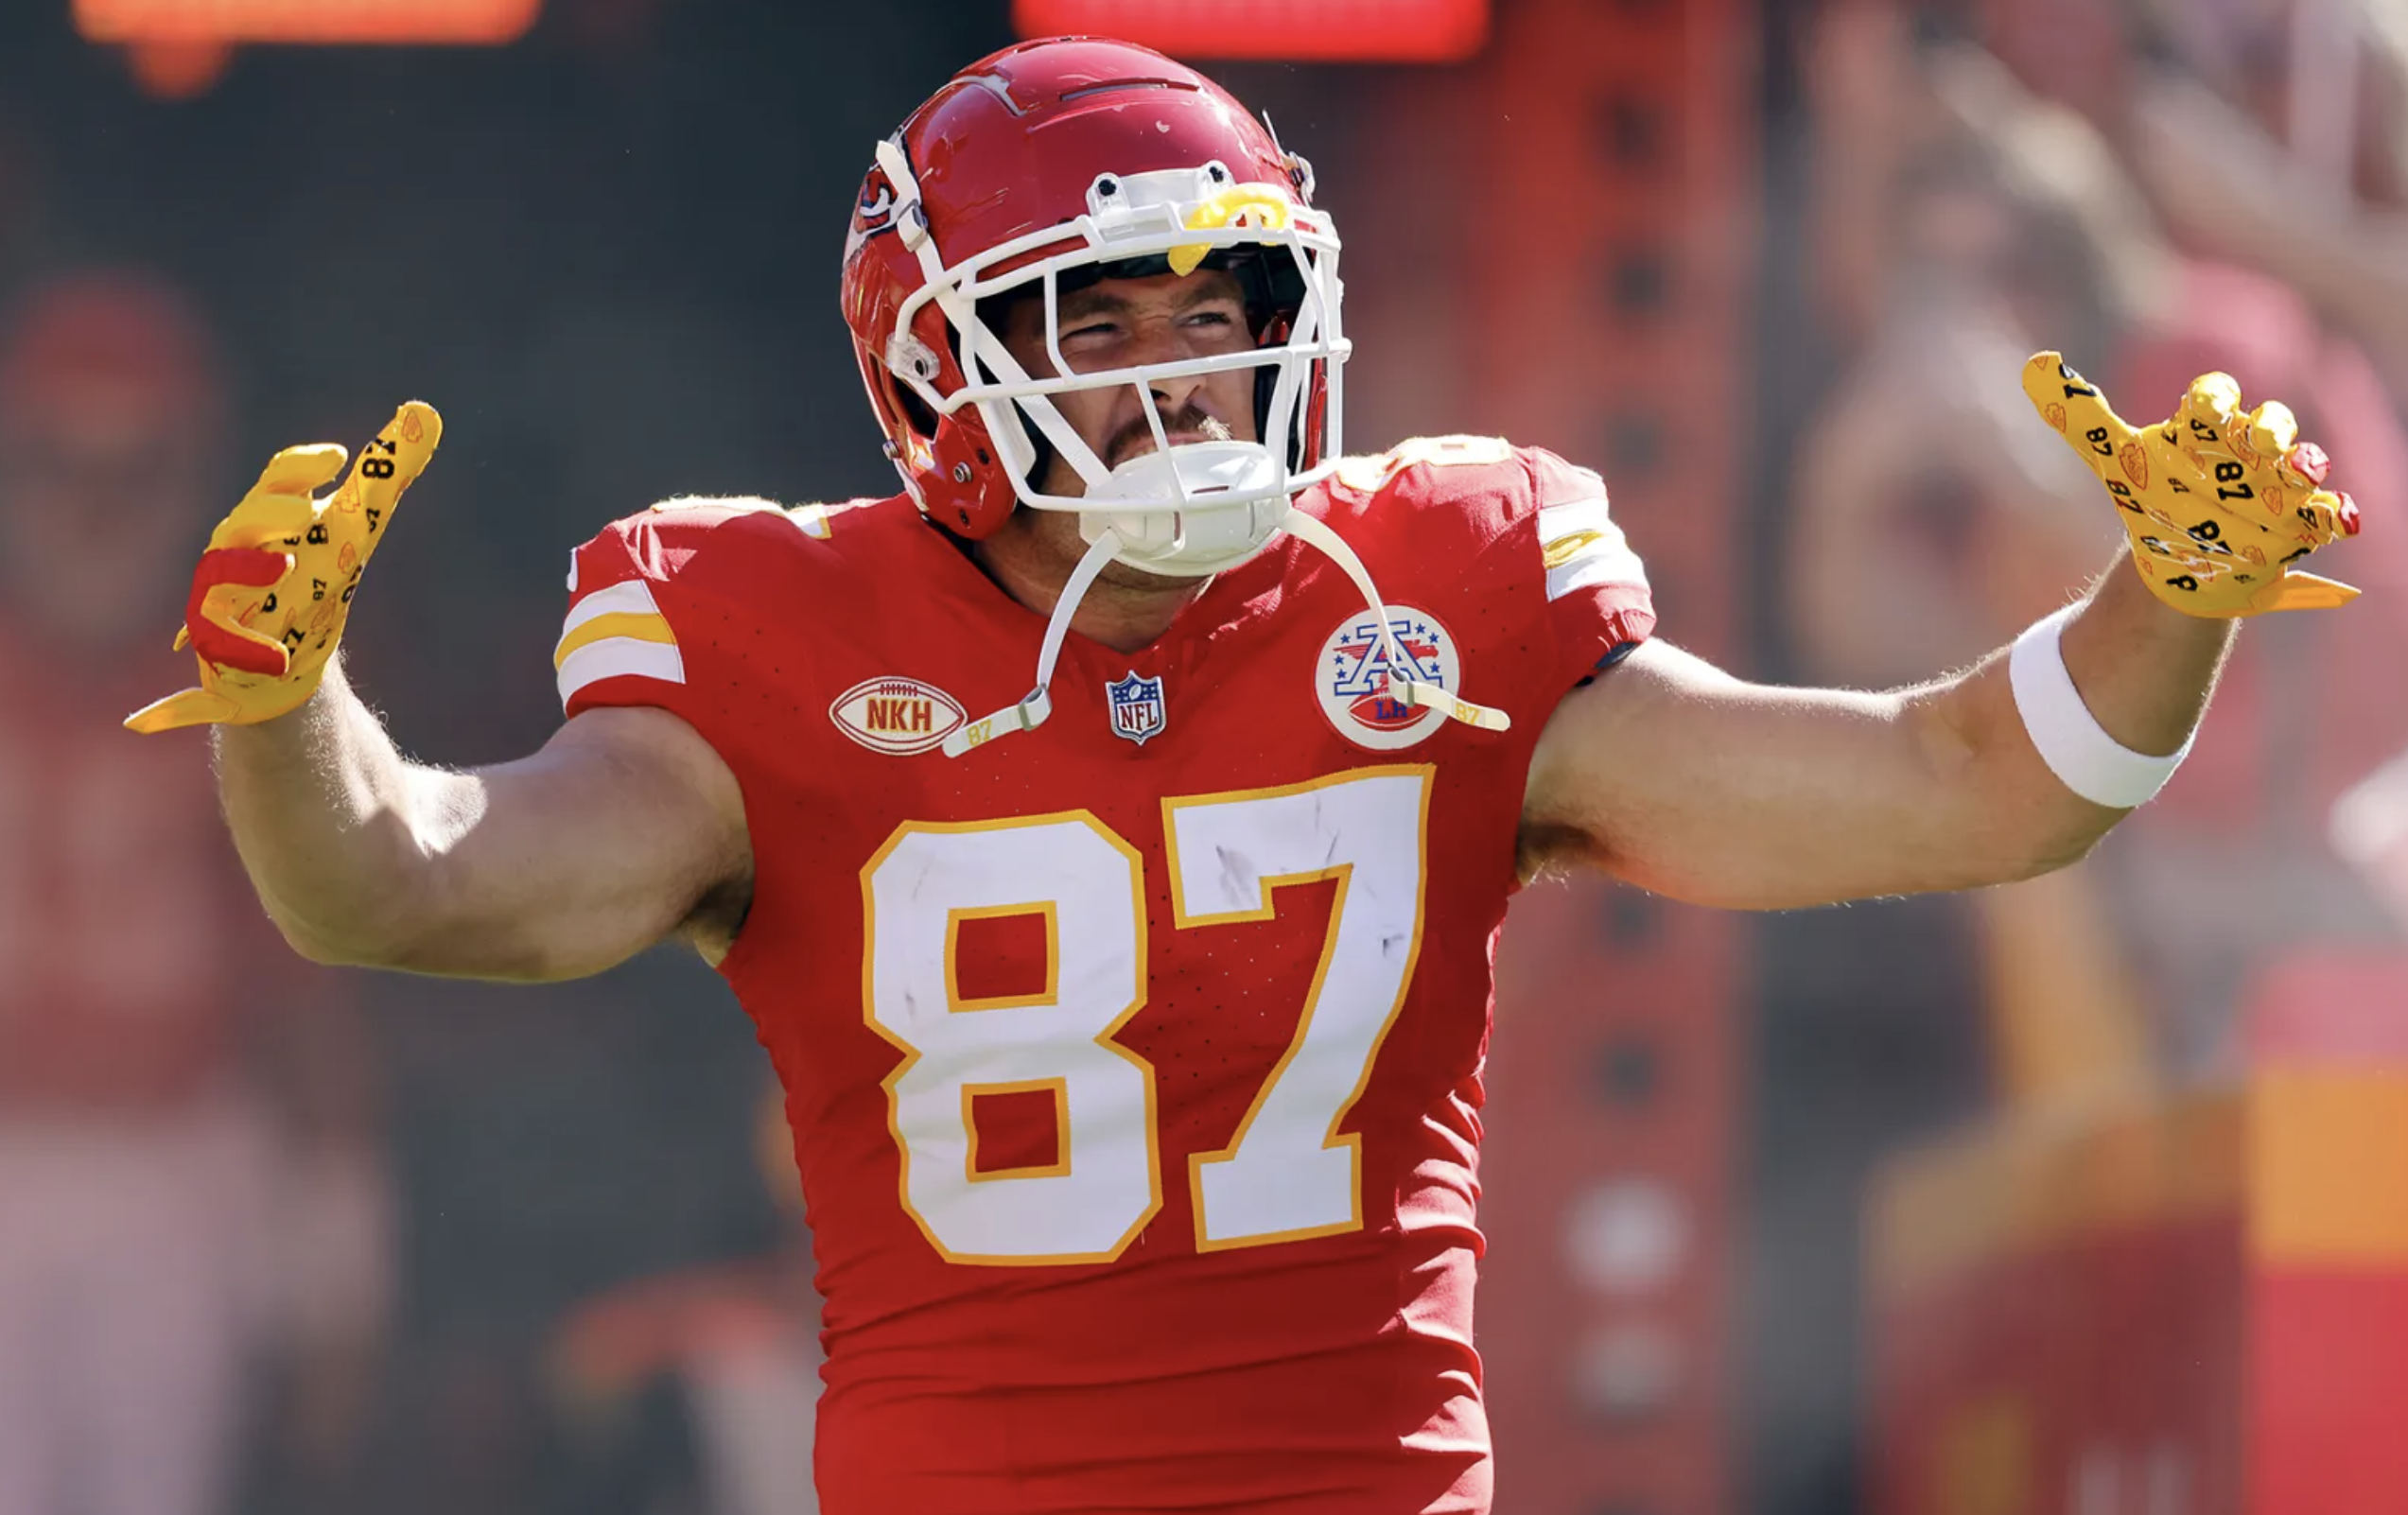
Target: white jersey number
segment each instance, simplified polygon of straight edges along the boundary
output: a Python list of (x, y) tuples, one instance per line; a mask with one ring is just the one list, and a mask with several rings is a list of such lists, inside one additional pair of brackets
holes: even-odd
[[(1144, 1002), (1146, 937), (1141, 855), (1088, 811), (995, 822), (902, 827), (863, 871), (868, 933), (865, 1001), (869, 1024), (908, 1054), (887, 1082), (892, 1126), (902, 1154), (902, 1203), (934, 1245), (951, 1262), (1026, 1264), (1110, 1261), (1134, 1239), (1162, 1206), (1153, 1068), (1109, 1038)], [(1299, 786), (1163, 801), (1175, 923), (1179, 930), (1272, 918), (1279, 886), (1336, 879), (1330, 929), (1293, 1037), (1225, 1150), (1190, 1158), (1197, 1247), (1225, 1248), (1347, 1232), (1362, 1226), (1359, 1139), (1336, 1130), (1366, 1088), (1377, 1052), (1405, 999), (1422, 939), (1430, 767), (1365, 769)], [(962, 919), (1009, 914), (1041, 915), (1050, 938), (1044, 992), (967, 1001), (955, 990), (953, 945)], [(973, 1101), (981, 1092), (1053, 1091), (1061, 1161), (1042, 1170), (975, 1171)]]

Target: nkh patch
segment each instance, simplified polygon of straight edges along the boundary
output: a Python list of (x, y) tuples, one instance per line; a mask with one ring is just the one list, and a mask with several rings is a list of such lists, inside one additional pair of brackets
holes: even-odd
[(838, 695), (829, 707), (829, 720), (850, 740), (871, 750), (894, 756), (908, 756), (933, 750), (967, 720), (964, 708), (951, 694), (925, 681), (899, 675), (885, 675), (864, 680)]
[(1160, 676), (1140, 676), (1132, 670), (1124, 679), (1107, 684), (1108, 705), (1114, 734), (1140, 745), (1165, 729), (1166, 720), (1163, 682)]
[(1460, 695), (1461, 669), (1453, 636), (1434, 616), (1413, 606), (1390, 603), (1389, 630), (1398, 653), (1410, 667), (1392, 670), (1375, 616), (1367, 610), (1345, 621), (1325, 640), (1316, 672), (1316, 694), (1332, 727), (1352, 743), (1375, 750), (1398, 750), (1419, 743), (1447, 720), (1444, 712), (1432, 706), (1409, 705), (1394, 693), (1392, 685), (1405, 679), (1418, 680)]

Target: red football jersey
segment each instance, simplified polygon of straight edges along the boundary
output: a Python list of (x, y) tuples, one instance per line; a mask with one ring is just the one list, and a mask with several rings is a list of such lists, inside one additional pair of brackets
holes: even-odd
[(1288, 537), (1212, 583), (1156, 644), (1129, 654), (1070, 636), (1046, 724), (946, 758), (943, 737), (1027, 691), (1044, 625), (901, 498), (829, 508), (672, 505), (618, 523), (578, 551), (558, 668), (567, 709), (649, 704), (678, 713), (709, 740), (742, 782), (758, 871), (749, 915), (723, 967), (784, 1079), (827, 1305), (817, 1476), (833, 1515), (1245, 1509), (1397, 1514), (1489, 1508), (1489, 1444), (1472, 1332), (1478, 1122), (1494, 937), (1514, 885), (1517, 827), (1530, 751), (1556, 701), (1609, 652), (1652, 628), (1647, 583), (1591, 472), (1486, 438), (1445, 438), (1359, 460), (1300, 502), (1345, 535), (1373, 574), (1418, 674), (1511, 715), (1510, 732), (1480, 732), (1390, 699), (1371, 614), (1336, 566)]

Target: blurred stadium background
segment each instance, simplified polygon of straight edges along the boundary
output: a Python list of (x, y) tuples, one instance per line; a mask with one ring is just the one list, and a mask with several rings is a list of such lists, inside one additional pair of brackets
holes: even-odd
[(183, 675), (166, 649), (189, 556), (262, 457), (287, 442), (363, 436), (411, 393), (443, 407), (448, 441), (354, 622), (352, 668), (410, 750), (463, 764), (531, 749), (557, 721), (549, 666), (564, 553), (610, 517), (681, 492), (834, 498), (889, 490), (833, 300), (842, 227), (871, 143), (953, 69), (1026, 31), (1119, 30), (1209, 66), (1309, 156), (1348, 243), (1353, 445), (1425, 432), (1497, 431), (1596, 464), (1654, 574), (1666, 635), (1752, 676), (1886, 685), (1968, 660), (2054, 605), (2113, 539), (2093, 484), (2023, 412), (2018, 359), (2056, 345), (2143, 419), (2207, 367), (2294, 404), (2367, 514), (2329, 571), (2370, 590), (2346, 612), (2253, 627), (2193, 759), (2165, 795), (2076, 870), (1989, 895), (1738, 919), (1589, 883), (1527, 893), (1500, 965), (1481, 1327), (1508, 1515), (2287, 1515), (2408, 1510), (2408, 691), (2399, 674), (2408, 581), (2408, 3), (2393, 0), (9, 0), (0, 14), (0, 1515), (806, 1512), (811, 1310), (749, 1028), (709, 972), (665, 953), (589, 984), (524, 990), (306, 971), (262, 927), (218, 833), (198, 736), (136, 742), (113, 722)]

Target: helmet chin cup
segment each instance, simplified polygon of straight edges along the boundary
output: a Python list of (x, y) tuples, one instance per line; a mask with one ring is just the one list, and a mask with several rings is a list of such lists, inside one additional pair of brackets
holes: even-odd
[(1287, 471), (1266, 447), (1255, 443), (1208, 440), (1150, 451), (1120, 463), (1089, 491), (1099, 506), (1079, 510), (1081, 537), (1092, 544), (1108, 530), (1122, 543), (1116, 561), (1166, 576), (1199, 577), (1221, 572), (1253, 556), (1275, 536), (1292, 510)]

